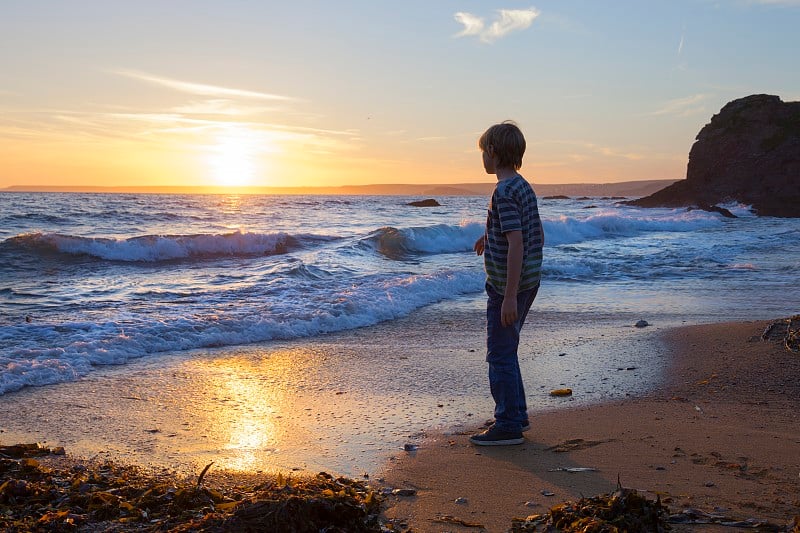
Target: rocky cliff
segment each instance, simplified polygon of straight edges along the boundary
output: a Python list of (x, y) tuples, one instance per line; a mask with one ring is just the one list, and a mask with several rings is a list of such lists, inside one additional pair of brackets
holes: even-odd
[(686, 178), (649, 196), (627, 203), (644, 207), (707, 206), (723, 202), (736, 201), (751, 205), (760, 216), (800, 217), (800, 102), (782, 102), (778, 96), (766, 95), (752, 95), (728, 103), (701, 129), (690, 152)]

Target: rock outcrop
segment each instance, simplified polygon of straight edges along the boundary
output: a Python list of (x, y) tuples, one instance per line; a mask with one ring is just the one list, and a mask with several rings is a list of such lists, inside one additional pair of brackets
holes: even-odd
[(690, 152), (686, 178), (649, 196), (626, 203), (643, 207), (666, 207), (695, 206), (703, 208), (722, 202), (735, 201), (750, 205), (760, 216), (800, 217), (800, 102), (782, 102), (778, 96), (766, 95), (752, 95), (728, 103), (701, 129)]
[(425, 199), (427, 200), (415, 201), (410, 202), (406, 205), (412, 206), (419, 207), (437, 207), (442, 205), (436, 200), (434, 199)]

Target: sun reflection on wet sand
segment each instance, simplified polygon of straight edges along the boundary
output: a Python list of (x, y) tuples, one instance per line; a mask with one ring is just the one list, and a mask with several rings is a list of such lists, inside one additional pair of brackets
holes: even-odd
[[(97, 370), (90, 379), (43, 388), (32, 388), (1, 397), (0, 422), (4, 437), (48, 441), (85, 457), (99, 455), (141, 465), (160, 465), (194, 475), (213, 460), (215, 469), (256, 472), (326, 471), (355, 477), (388, 465), (408, 442), (420, 442), (428, 430), (469, 431), (491, 415), (492, 404), (486, 384), (481, 315), (468, 308), (459, 314), (450, 303), (446, 315), (433, 306), (413, 316), (377, 326), (320, 337), (213, 350), (201, 350)], [(556, 314), (550, 322), (541, 321), (529, 331), (519, 362), (530, 377), (529, 403), (533, 409), (554, 408), (622, 397), (656, 381), (665, 361), (654, 343), (643, 342), (642, 331), (632, 327), (619, 328), (618, 321), (592, 329), (584, 326), (576, 337), (573, 323)], [(568, 400), (549, 396), (548, 391), (561, 385), (573, 388), (578, 394)]]
[[(328, 345), (299, 347), (244, 348), (232, 355), (217, 359), (194, 359), (183, 362), (181, 374), (190, 376), (192, 395), (197, 399), (182, 406), (182, 416), (191, 428), (182, 440), (182, 455), (215, 462), (215, 468), (245, 471), (328, 470), (351, 473), (364, 472), (376, 458), (400, 449), (410, 433), (432, 424), (430, 418), (440, 399), (418, 390), (415, 402), (407, 395), (415, 389), (403, 384), (406, 394), (393, 390), (398, 385), (376, 388), (365, 365), (351, 364), (359, 357), (355, 354), (332, 353)], [(414, 381), (413, 372), (406, 371), (396, 377), (398, 382)], [(407, 362), (393, 357), (384, 363)]]
[(285, 406), (289, 400), (285, 383), (281, 377), (291, 372), (294, 359), (289, 355), (260, 361), (241, 357), (236, 357), (190, 363), (194, 371), (201, 374), (198, 404), (184, 408), (198, 418), (197, 426), (203, 428), (211, 444), (220, 446), (216, 460), (219, 467), (234, 470), (254, 470), (265, 469), (268, 465), (268, 456), (275, 453), (284, 436), (285, 428), (281, 421), (285, 414)]
[[(237, 456), (231, 459), (226, 466), (231, 469), (249, 470), (256, 466), (256, 454), (275, 444), (275, 428), (274, 419), (275, 411), (272, 406), (274, 402), (274, 390), (267, 389), (260, 383), (256, 383), (254, 379), (245, 377), (240, 372), (245, 369), (239, 369), (223, 373), (224, 378), (213, 385), (220, 390), (219, 395), (229, 398), (232, 404), (240, 408), (234, 413), (223, 411), (213, 425), (218, 429), (229, 433), (227, 448), (238, 452)], [(232, 361), (226, 360), (222, 364), (230, 363)]]

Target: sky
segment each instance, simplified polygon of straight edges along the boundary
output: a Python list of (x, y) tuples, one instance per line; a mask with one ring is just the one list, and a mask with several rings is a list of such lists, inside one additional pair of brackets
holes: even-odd
[(800, 101), (800, 0), (545, 1), (355, 0), (320, 1), (208, 0), (0, 0), (0, 188), (16, 185), (165, 186), (328, 186), (391, 183), (474, 183), (494, 180), (483, 172), (477, 139), (489, 125), (512, 119), (523, 129), (528, 145), (521, 173), (535, 183), (607, 183), (632, 180), (684, 178), (689, 150), (698, 132), (725, 103), (754, 93), (778, 94), (784, 101)]

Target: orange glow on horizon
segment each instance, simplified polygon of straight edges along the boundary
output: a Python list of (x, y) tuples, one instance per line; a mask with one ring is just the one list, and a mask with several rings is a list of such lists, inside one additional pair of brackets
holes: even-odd
[[(303, 140), (243, 124), (217, 123), (197, 130), (152, 131), (147, 137), (127, 132), (114, 139), (85, 138), (78, 135), (41, 136), (0, 143), (0, 160), (5, 161), (0, 178), (0, 189), (13, 186), (65, 188), (81, 190), (121, 188), (160, 192), (165, 188), (223, 189), (232, 192), (264, 187), (290, 188), (337, 187), (395, 184), (442, 186), (472, 183), (492, 183), (495, 177), (482, 172), (478, 150), (421, 154), (404, 146), (343, 144), (335, 151), (325, 153), (303, 144)], [(657, 161), (628, 161), (624, 169), (600, 157), (565, 164), (553, 154), (538, 148), (525, 156), (522, 174), (537, 184), (606, 183), (652, 179), (682, 179), (685, 174), (685, 158)]]

